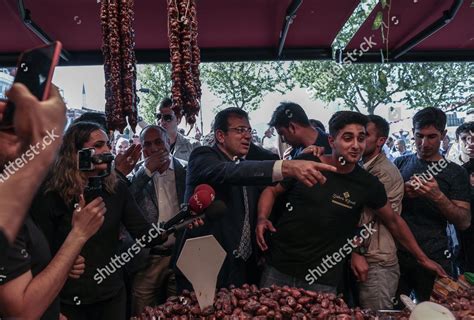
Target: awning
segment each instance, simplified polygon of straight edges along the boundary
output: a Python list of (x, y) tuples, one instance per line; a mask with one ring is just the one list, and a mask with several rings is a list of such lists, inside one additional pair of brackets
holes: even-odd
[[(300, 1), (294, 0), (199, 0), (197, 4), (199, 28), (199, 45), (202, 51), (202, 61), (241, 61), (286, 59), (332, 59), (331, 43), (359, 3), (359, 0), (330, 1), (318, 0), (304, 0), (296, 12), (296, 16), (290, 25), (282, 53), (278, 58), (278, 50), (287, 10)], [(100, 0), (76, 0), (72, 1), (58, 0), (0, 0), (0, 66), (14, 66), (19, 52), (43, 43), (23, 22), (17, 4), (23, 2), (25, 8), (29, 10), (31, 20), (53, 40), (60, 40), (70, 55), (70, 62), (61, 61), (62, 65), (102, 64), (100, 18)], [(164, 62), (169, 61), (167, 30), (166, 0), (135, 0), (135, 10), (136, 53), (139, 63)], [(456, 60), (456, 55), (468, 55), (468, 60), (474, 60), (474, 27), (474, 8), (470, 8), (471, 0), (464, 2), (454, 20), (447, 26), (414, 48), (416, 54), (424, 53), (428, 57)], [(451, 7), (452, 0), (401, 0), (392, 2), (392, 15), (398, 15), (399, 24), (390, 28), (390, 47), (395, 49), (441, 16), (443, 11)], [(371, 30), (372, 22), (378, 9), (379, 4), (351, 41), (348, 48), (358, 46), (362, 38), (375, 32)], [(377, 48), (365, 57), (380, 62), (380, 54)], [(408, 53), (404, 57), (412, 57)]]
[[(384, 21), (387, 26), (390, 21), (388, 36), (389, 59), (393, 59), (405, 49), (409, 47), (411, 41), (413, 46), (408, 52), (398, 57), (394, 61), (406, 62), (429, 61), (474, 61), (474, 1), (470, 0), (403, 0), (391, 2), (390, 15), (387, 6), (383, 11), (380, 2), (375, 8), (353, 37), (344, 51), (349, 52), (357, 48), (364, 42), (364, 38), (372, 36), (377, 45), (361, 57), (357, 62), (380, 62), (382, 58), (380, 49), (387, 58), (386, 49), (387, 42), (383, 42), (381, 30), (372, 30), (372, 26), (378, 12), (383, 12)], [(452, 20), (448, 20), (453, 16)]]

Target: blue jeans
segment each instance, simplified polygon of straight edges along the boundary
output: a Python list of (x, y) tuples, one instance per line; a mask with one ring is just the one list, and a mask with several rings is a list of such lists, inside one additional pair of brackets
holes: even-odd
[(302, 288), (306, 290), (328, 293), (332, 293), (336, 294), (337, 288), (332, 286), (314, 283), (311, 285), (306, 281), (283, 273), (271, 266), (267, 265), (264, 270), (261, 278), (260, 287), (269, 287), (272, 285), (282, 286), (287, 285), (291, 287)]

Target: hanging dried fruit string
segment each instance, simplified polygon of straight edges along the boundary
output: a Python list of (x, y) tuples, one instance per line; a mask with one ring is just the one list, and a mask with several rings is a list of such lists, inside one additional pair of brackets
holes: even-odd
[(136, 61), (134, 49), (135, 45), (135, 36), (133, 26), (132, 24), (134, 15), (133, 6), (133, 0), (121, 0), (121, 13), (120, 17), (122, 22), (120, 30), (122, 64), (122, 83), (123, 103), (125, 107), (124, 115), (128, 117), (128, 122), (132, 128), (135, 128), (137, 124), (138, 112), (137, 107), (136, 82), (137, 78), (136, 71)]
[(101, 3), (101, 21), (103, 41), (102, 49), (104, 58), (105, 88), (106, 105), (105, 107), (107, 122), (109, 129), (123, 131), (127, 125), (127, 120), (133, 131), (137, 123), (136, 69), (136, 62), (134, 50), (135, 43), (134, 38), (133, 22), (134, 16), (134, 4), (133, 0), (103, 0)]
[(199, 77), (200, 52), (197, 42), (197, 24), (196, 5), (195, 0), (180, 1), (174, 0), (168, 0), (168, 31), (170, 51), (170, 58), (172, 66), (172, 90), (173, 110), (178, 117), (184, 116), (187, 123), (193, 125), (196, 121), (196, 117), (200, 110), (201, 84)]

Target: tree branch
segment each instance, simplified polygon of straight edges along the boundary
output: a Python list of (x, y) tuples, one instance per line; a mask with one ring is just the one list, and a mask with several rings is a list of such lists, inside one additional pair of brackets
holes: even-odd
[[(369, 107), (369, 104), (367, 103), (363, 97), (363, 96), (358, 86), (359, 85), (354, 84), (356, 85), (354, 85), (359, 96), (362, 101), (368, 110)], [(358, 112), (361, 112), (359, 111), (361, 110), (357, 109)]]

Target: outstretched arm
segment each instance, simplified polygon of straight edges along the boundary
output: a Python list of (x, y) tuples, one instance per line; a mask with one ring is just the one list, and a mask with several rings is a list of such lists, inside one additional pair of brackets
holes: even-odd
[(196, 185), (201, 183), (218, 184), (247, 185), (268, 185), (288, 177), (297, 179), (310, 187), (317, 183), (324, 183), (326, 179), (320, 171), (337, 171), (336, 167), (326, 164), (313, 161), (304, 160), (238, 161), (233, 162), (220, 159), (212, 148), (206, 147), (201, 147), (192, 152), (188, 165), (188, 184)]
[(437, 273), (438, 276), (445, 277), (448, 276), (441, 266), (435, 262), (429, 259), (419, 246), (413, 234), (403, 218), (402, 218), (392, 210), (389, 202), (387, 202), (385, 206), (376, 211), (379, 217), (395, 239), (401, 243), (417, 260), (422, 266), (431, 271)]

